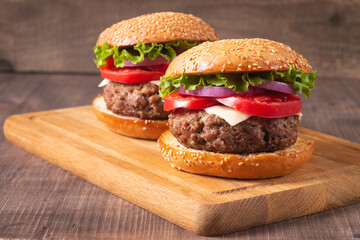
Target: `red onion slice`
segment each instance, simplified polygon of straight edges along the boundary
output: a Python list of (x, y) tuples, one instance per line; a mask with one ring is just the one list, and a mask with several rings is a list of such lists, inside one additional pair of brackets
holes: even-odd
[(209, 87), (199, 86), (194, 91), (190, 91), (186, 92), (183, 87), (183, 84), (179, 89), (179, 93), (187, 95), (201, 96), (206, 97), (222, 97), (239, 96), (243, 96), (247, 94), (261, 94), (265, 92), (265, 89), (296, 95), (297, 95), (297, 91), (291, 87), (288, 83), (278, 82), (269, 80), (264, 83), (257, 86), (258, 87), (249, 86), (247, 92), (241, 93), (236, 93), (230, 88), (213, 86)]
[(247, 94), (260, 94), (266, 91), (264, 90), (266, 89), (249, 86), (248, 91), (243, 93), (238, 93), (234, 92), (232, 88), (221, 87), (213, 86), (209, 87), (199, 86), (194, 91), (190, 91), (186, 92), (183, 87), (183, 84), (179, 89), (179, 93), (187, 95), (201, 96), (206, 97), (222, 97), (239, 96), (243, 96)]
[(145, 57), (143, 62), (138, 63), (136, 64), (132, 63), (129, 61), (125, 61), (124, 64), (125, 67), (135, 67), (148, 66), (157, 65), (166, 64), (170, 64), (170, 61), (169, 61), (163, 57), (159, 56), (154, 59), (155, 60), (150, 60), (149, 58)]
[(174, 49), (176, 53), (176, 55), (180, 55), (182, 53), (186, 51), (186, 49), (176, 48), (178, 49)]
[(286, 83), (274, 81), (269, 80), (264, 83), (257, 86), (258, 87), (262, 88), (276, 91), (290, 94), (295, 95), (297, 95), (297, 91), (291, 87), (292, 86)]

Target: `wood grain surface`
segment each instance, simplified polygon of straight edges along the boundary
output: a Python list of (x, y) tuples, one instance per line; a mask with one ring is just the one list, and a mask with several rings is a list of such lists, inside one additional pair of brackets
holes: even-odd
[(0, 71), (76, 72), (97, 73), (93, 60), (94, 56), (92, 49), (101, 31), (116, 22), (143, 14), (159, 11), (176, 11), (194, 14), (209, 23), (219, 34), (219, 38), (230, 38), (263, 37), (283, 42), (293, 47), (307, 58), (314, 69), (318, 69), (321, 76), (326, 77), (337, 77), (342, 80), (346, 77), (356, 76), (358, 65), (360, 61), (360, 13), (360, 1), (342, 0), (292, 0), (288, 1), (266, 0), (255, 1), (247, 0), (216, 0), (198, 1), (188, 0), (176, 1), (154, 0), (150, 1), (134, 0), (117, 1), (113, 0), (98, 1), (94, 0), (55, 0), (51, 1), (41, 0), (26, 1), (0, 0)]
[[(133, 205), (50, 164), (5, 141), (4, 136), (0, 134), (0, 238), (39, 238), (136, 239), (204, 239)], [(95, 95), (101, 91), (95, 87), (100, 80), (98, 76), (78, 75), (18, 74), (0, 74), (0, 125), (11, 114), (45, 110), (89, 104)], [(304, 101), (302, 126), (360, 143), (360, 104), (358, 94), (360, 83), (357, 79), (345, 79), (346, 85), (334, 78), (321, 78), (317, 79), (317, 85), (310, 98)], [(360, 204), (349, 206), (321, 213), (250, 229), (225, 236), (230, 239), (347, 239), (360, 237)]]
[(314, 141), (316, 147), (310, 160), (299, 169), (283, 177), (258, 180), (242, 180), (218, 178), (191, 174), (171, 168), (167, 161), (163, 159), (155, 141), (131, 138), (119, 135), (110, 130), (94, 116), (92, 106), (83, 106), (22, 114), (10, 115), (4, 125), (4, 134), (7, 140), (67, 171), (163, 218), (197, 234), (207, 236), (216, 236), (305, 215), (360, 202), (360, 144), (355, 143), (304, 128), (299, 129), (299, 138)]

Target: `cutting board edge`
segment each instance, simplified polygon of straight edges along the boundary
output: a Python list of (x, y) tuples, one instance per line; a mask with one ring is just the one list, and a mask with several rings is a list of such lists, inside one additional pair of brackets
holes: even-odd
[[(205, 204), (202, 206), (205, 210), (199, 216), (197, 222), (204, 223), (199, 226), (197, 234), (205, 236), (215, 236), (234, 232), (250, 228), (278, 222), (304, 216), (322, 212), (360, 202), (360, 181), (357, 181), (356, 178), (351, 178), (351, 184), (352, 188), (343, 189), (341, 185), (333, 186), (334, 179), (327, 181), (320, 182), (317, 184), (300, 187), (296, 189), (291, 189), (281, 192), (274, 192), (266, 195), (250, 197), (229, 202), (225, 202), (217, 204)], [(224, 220), (219, 220), (218, 216), (223, 215), (230, 216), (224, 213), (224, 209), (228, 212), (233, 212), (237, 210), (244, 214), (234, 214), (231, 221)], [(346, 198), (338, 199), (330, 193), (334, 191), (351, 192), (356, 192), (351, 196), (348, 194)], [(288, 199), (291, 198), (298, 198), (299, 206), (289, 205), (285, 205), (278, 199)], [(257, 208), (261, 205), (266, 207), (266, 211), (258, 209), (255, 214), (249, 213), (249, 209)], [(223, 229), (225, 221), (227, 221), (226, 228), (220, 231), (216, 229), (218, 221)], [(244, 224), (241, 222), (245, 216), (247, 219)], [(318, 194), (303, 194), (306, 192), (316, 193)], [(341, 175), (336, 179), (342, 179)]]
[[(239, 205), (243, 205), (243, 202), (253, 202), (266, 201), (266, 199), (278, 194), (277, 192), (262, 196), (257, 196), (245, 198), (230, 202), (214, 203), (207, 203), (193, 199), (192, 205), (191, 205), (195, 213), (191, 222), (187, 221), (185, 224), (176, 221), (176, 219), (160, 209), (155, 209), (146, 205), (145, 203), (135, 201), (131, 196), (125, 195), (121, 195), (113, 193), (99, 184), (94, 183), (91, 179), (85, 178), (75, 173), (71, 169), (67, 169), (42, 156), (14, 141), (14, 135), (6, 134), (6, 139), (17, 146), (22, 148), (60, 168), (92, 184), (105, 190), (110, 193), (115, 195), (135, 205), (161, 217), (164, 219), (169, 221), (176, 225), (202, 236), (216, 236), (230, 233), (264, 225), (291, 219), (303, 216), (328, 210), (344, 206), (355, 203), (360, 202), (360, 194), (357, 199), (347, 201), (339, 205), (331, 203), (323, 206), (322, 208), (309, 210), (306, 212), (289, 217), (285, 215), (281, 215), (270, 221), (261, 214), (252, 214), (253, 221), (249, 221), (245, 224), (241, 223), (234, 226), (229, 226), (223, 230), (224, 222), (218, 222), (218, 216), (224, 213), (223, 207), (229, 210), (237, 209)], [(290, 195), (292, 192), (302, 190), (305, 188), (315, 186), (307, 186), (296, 189), (291, 189), (285, 192)], [(238, 214), (236, 219), (235, 217), (232, 222), (239, 223), (243, 216), (243, 215)], [(318, 184), (324, 186), (325, 182)], [(267, 220), (262, 222), (261, 219)], [(218, 226), (221, 230), (217, 230)]]
[[(219, 214), (223, 214), (223, 210), (218, 207), (227, 204), (233, 204), (233, 208), (229, 209), (237, 208), (240, 203), (244, 201), (256, 201), (261, 197), (259, 196), (237, 200), (236, 201), (219, 203), (215, 204), (211, 203), (206, 203), (199, 201), (193, 206), (196, 213), (194, 216), (194, 220), (192, 224), (182, 224), (175, 220), (170, 218), (161, 211), (155, 211), (146, 207), (144, 204), (139, 203), (135, 203), (135, 205), (139, 206), (174, 223), (186, 229), (194, 232), (197, 234), (207, 236), (211, 236), (228, 233), (262, 225), (302, 216), (339, 207), (358, 202), (360, 201), (358, 194), (356, 199), (346, 201), (341, 204), (329, 202), (321, 208), (314, 210), (310, 210), (297, 215), (293, 215), (290, 217), (280, 215), (276, 218), (265, 222), (261, 222), (257, 219), (251, 221), (246, 225), (236, 225), (220, 231), (215, 232), (214, 230), (210, 231), (209, 229), (216, 229), (216, 225), (213, 224), (218, 222), (217, 221)], [(29, 114), (17, 114), (9, 116), (4, 123), (4, 135), (8, 141), (46, 160), (59, 167), (71, 172), (75, 175), (100, 187), (99, 185), (95, 184), (90, 180), (76, 174), (70, 170), (56, 164), (45, 157), (45, 158), (27, 146), (25, 141), (17, 134), (12, 132), (10, 126), (13, 120), (20, 118), (31, 116), (30, 112)], [(119, 196), (130, 202), (134, 202), (134, 200), (129, 197)], [(320, 183), (317, 185), (325, 187), (326, 184), (331, 182), (329, 181)], [(269, 196), (276, 194), (276, 192), (268, 195)], [(15, 139), (21, 140), (17, 142)], [(295, 189), (291, 189), (289, 193)], [(239, 214), (238, 217), (242, 217)], [(303, 189), (304, 187), (298, 188)], [(107, 191), (112, 192), (106, 189)]]

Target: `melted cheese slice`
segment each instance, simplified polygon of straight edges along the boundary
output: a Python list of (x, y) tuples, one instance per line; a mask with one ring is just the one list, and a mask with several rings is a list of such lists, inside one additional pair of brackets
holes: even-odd
[(217, 105), (205, 109), (205, 111), (209, 114), (214, 114), (219, 117), (220, 117), (230, 124), (232, 126), (233, 126), (241, 122), (246, 120), (252, 116), (252, 115), (240, 112), (236, 110), (226, 106), (221, 105)]
[(103, 87), (110, 83), (111, 81), (110, 80), (105, 78), (106, 79), (101, 80), (103, 81), (97, 86), (99, 87)]
[(150, 82), (159, 86), (160, 82), (160, 80), (153, 80), (155, 81), (152, 81)]
[[(240, 112), (239, 111), (229, 107), (221, 105), (217, 105), (204, 109), (208, 114), (213, 114), (223, 119), (227, 122), (232, 126), (233, 126), (241, 122), (246, 120), (252, 116), (254, 115), (252, 115)], [(301, 112), (293, 115), (298, 115), (300, 120), (301, 120), (302, 114)]]
[[(110, 80), (105, 78), (106, 79), (101, 80), (103, 81), (97, 86), (99, 87), (103, 87), (110, 83), (111, 82)], [(153, 80), (155, 81), (150, 81), (150, 82), (155, 84), (159, 86), (160, 82), (160, 80)]]

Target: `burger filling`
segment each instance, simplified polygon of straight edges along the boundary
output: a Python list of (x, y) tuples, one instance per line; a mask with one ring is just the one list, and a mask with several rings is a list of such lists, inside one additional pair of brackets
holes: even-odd
[[(183, 74), (178, 77), (170, 77), (165, 76), (161, 78), (160, 93), (163, 98), (167, 95), (177, 92), (181, 92), (185, 94), (207, 96), (206, 94), (211, 94), (207, 97), (220, 96), (229, 96), (247, 92), (251, 93), (255, 91), (266, 89), (287, 93), (295, 95), (298, 93), (303, 94), (307, 97), (309, 96), (314, 85), (315, 80), (317, 76), (317, 71), (310, 73), (302, 73), (302, 69), (296, 69), (292, 64), (287, 71), (278, 71), (274, 70), (269, 72), (260, 72), (237, 74), (227, 73), (229, 74), (223, 74), (191, 75)], [(213, 93), (205, 90), (209, 87), (220, 87), (224, 89), (223, 91)]]
[(163, 109), (163, 103), (158, 93), (159, 89), (158, 85), (151, 82), (143, 83), (125, 84), (118, 82), (111, 82), (103, 87), (104, 93), (104, 98), (108, 109), (115, 113), (127, 116), (131, 116), (136, 117), (143, 119), (166, 119), (169, 113)]
[[(172, 42), (160, 43), (150, 43), (146, 44), (141, 42), (134, 46), (126, 47), (111, 46), (105, 42), (102, 46), (94, 46), (94, 54), (96, 55), (96, 59), (94, 61), (98, 67), (102, 67), (107, 65), (107, 61), (110, 57), (114, 59), (114, 65), (118, 68), (131, 67), (135, 64), (138, 64), (149, 61), (164, 61), (164, 59), (169, 62), (173, 60), (179, 53), (196, 46), (199, 43), (195, 42), (189, 42), (186, 40), (177, 40)], [(148, 63), (143, 66), (149, 65)]]
[(140, 42), (135, 46), (123, 48), (116, 46), (111, 47), (106, 43), (101, 46), (94, 46), (94, 52), (96, 56), (95, 63), (100, 69), (100, 73), (104, 79), (99, 86), (104, 88), (104, 96), (108, 109), (115, 113), (123, 115), (147, 119), (167, 119), (168, 112), (163, 110), (163, 103), (159, 94), (159, 79), (165, 72), (170, 62), (175, 58), (178, 53), (197, 45), (196, 42), (190, 43), (185, 40), (179, 40), (166, 43), (155, 43), (145, 44)]
[(222, 118), (214, 114), (209, 114), (203, 110), (196, 110), (179, 108), (173, 111), (169, 116), (169, 129), (179, 142), (186, 147), (200, 150), (204, 150), (213, 152), (241, 154), (261, 152), (272, 152), (287, 148), (296, 142), (299, 122), (299, 116), (295, 115), (279, 118), (265, 118), (253, 116), (233, 126)]
[(269, 72), (234, 74), (184, 75), (177, 77), (162, 77), (160, 84), (160, 93), (164, 100), (164, 109), (168, 111), (173, 110), (169, 117), (169, 129), (181, 144), (189, 148), (214, 152), (225, 153), (244, 154), (262, 152), (272, 152), (284, 149), (292, 145), (296, 142), (302, 107), (300, 98), (295, 95), (302, 93), (308, 98), (318, 72), (304, 73), (291, 66), (288, 71), (282, 72), (275, 71)]

